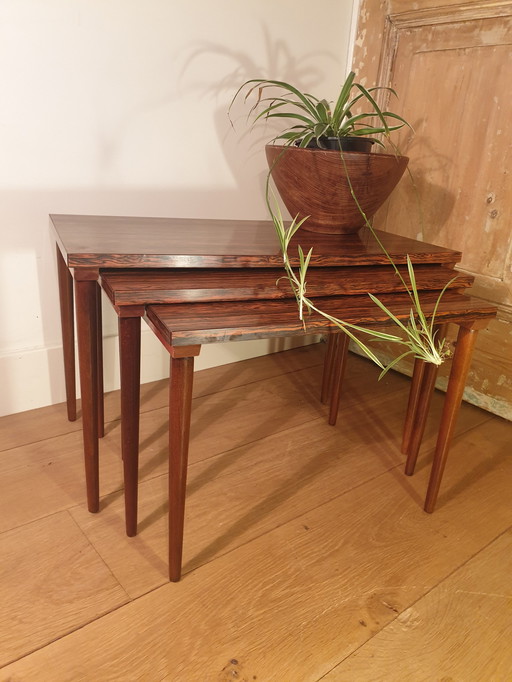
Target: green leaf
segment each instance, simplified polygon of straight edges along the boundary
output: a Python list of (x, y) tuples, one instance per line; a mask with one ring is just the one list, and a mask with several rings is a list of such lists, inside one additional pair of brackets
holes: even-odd
[(335, 105), (332, 116), (333, 127), (335, 131), (339, 127), (340, 123), (344, 116), (344, 111), (354, 82), (355, 72), (351, 71), (347, 77), (342, 87)]
[(411, 350), (408, 350), (397, 357), (390, 362), (383, 370), (379, 375), (378, 380), (380, 381), (387, 372), (395, 366), (404, 358), (415, 353)]
[(407, 329), (403, 323), (379, 300), (376, 296), (369, 292), (369, 296), (373, 302), (381, 308), (386, 315), (402, 329), (407, 333)]

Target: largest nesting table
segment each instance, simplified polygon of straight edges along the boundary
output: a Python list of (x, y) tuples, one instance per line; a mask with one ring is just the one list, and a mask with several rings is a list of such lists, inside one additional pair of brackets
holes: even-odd
[[(93, 513), (99, 511), (98, 438), (102, 432), (101, 349), (101, 328), (99, 298), (99, 280), (113, 273), (117, 278), (137, 272), (139, 286), (128, 295), (111, 298), (119, 317), (120, 350), (122, 362), (121, 385), (121, 405), (123, 458), (133, 463), (138, 431), (132, 418), (138, 410), (139, 388), (140, 321), (151, 304), (197, 303), (199, 291), (208, 290), (210, 299), (221, 303), (232, 299), (234, 286), (218, 285), (223, 272), (236, 272), (243, 279), (244, 273), (258, 269), (281, 268), (282, 258), (272, 222), (264, 221), (52, 215), (50, 221), (56, 237), (68, 411), (69, 419), (75, 419), (73, 301), (76, 307), (77, 334), (82, 406), (83, 435), (88, 509)], [(343, 294), (367, 292), (392, 296), (396, 288), (384, 274), (389, 271), (388, 261), (369, 230), (363, 228), (354, 235), (322, 235), (301, 231), (293, 239), (289, 252), (293, 264), (297, 264), (297, 245), (313, 250), (310, 266), (310, 278), (318, 277), (325, 283), (320, 295), (340, 295), (339, 287), (329, 291), (329, 278), (339, 282), (339, 267), (343, 270)], [(379, 237), (395, 262), (404, 265), (408, 255), (415, 266), (452, 268), (461, 258), (460, 252), (379, 231)], [(456, 398), (449, 407), (450, 424), (455, 417), (470, 359), (476, 330), (486, 325), (493, 311), (487, 311), (484, 321), (476, 314), (465, 318), (460, 344)], [(289, 311), (289, 295), (277, 298), (265, 288), (255, 287), (242, 298), (263, 300), (274, 298), (275, 313)], [(155, 277), (177, 273), (189, 282), (178, 291), (155, 287)], [(432, 377), (420, 366), (416, 379), (416, 401), (420, 399)], [(208, 283), (208, 272), (216, 274), (217, 284)], [(434, 281), (427, 287), (435, 291), (440, 285)], [(237, 288), (244, 289), (243, 282)]]

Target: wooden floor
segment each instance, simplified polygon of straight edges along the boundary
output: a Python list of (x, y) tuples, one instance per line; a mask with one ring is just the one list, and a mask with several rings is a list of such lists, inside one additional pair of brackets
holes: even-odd
[(85, 511), (80, 422), (68, 423), (62, 405), (3, 418), (0, 422), (0, 675), (1, 681), (228, 681), (447, 681), (511, 682), (512, 671), (512, 424), (466, 404), (462, 409), (436, 513), (428, 515), (421, 510), (443, 395), (436, 393), (415, 477), (405, 477), (399, 448), (401, 425), (407, 399), (408, 379), (392, 373), (379, 384), (374, 366), (358, 357), (350, 356), (338, 426), (328, 427), (325, 408), (318, 401), (323, 355), (322, 344), (196, 373), (185, 541), (184, 578), (176, 585), (166, 579), (166, 381), (143, 386), (140, 533), (135, 539), (124, 536), (118, 393), (107, 396), (107, 434), (101, 444), (101, 512), (93, 516)]

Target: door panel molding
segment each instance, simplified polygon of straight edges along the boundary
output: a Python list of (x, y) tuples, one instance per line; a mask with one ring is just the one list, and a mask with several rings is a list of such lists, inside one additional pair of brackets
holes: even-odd
[(501, 2), (474, 2), (457, 5), (406, 11), (388, 15), (387, 19), (394, 27), (402, 29), (441, 24), (490, 18), (497, 18), (512, 15), (512, 2), (505, 0)]
[[(512, 242), (510, 238), (512, 203), (510, 187), (511, 168), (512, 106), (507, 94), (512, 66), (512, 0), (463, 2), (447, 0), (361, 0), (359, 21), (352, 65), (360, 82), (369, 87), (377, 84), (396, 88), (401, 98), (401, 112), (416, 128), (415, 139), (402, 138), (398, 142), (416, 165), (417, 190), (427, 203), (425, 233), (407, 220), (410, 200), (407, 188), (399, 186), (390, 201), (377, 217), (379, 227), (446, 246), (451, 238), (466, 255), (458, 268), (471, 271), (477, 276), (471, 293), (498, 305), (498, 316), (478, 340), (465, 399), (512, 421)], [(470, 150), (476, 135), (476, 140), (487, 139), (486, 155), (477, 156)], [(379, 106), (396, 110), (388, 101), (390, 93), (379, 91)], [(447, 369), (441, 367), (439, 388), (443, 388)], [(385, 359), (393, 350), (383, 347), (380, 352)], [(410, 373), (408, 367), (401, 363), (397, 369)], [(451, 231), (446, 231), (451, 219)]]

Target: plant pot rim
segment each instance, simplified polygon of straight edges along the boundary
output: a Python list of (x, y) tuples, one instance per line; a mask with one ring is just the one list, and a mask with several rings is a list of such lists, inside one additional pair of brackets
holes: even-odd
[(375, 151), (366, 152), (358, 151), (344, 151), (327, 149), (299, 147), (295, 146), (272, 143), (267, 143), (264, 147), (288, 150), (290, 150), (294, 153), (324, 154), (328, 154), (330, 155), (343, 153), (344, 157), (356, 156), (354, 157), (360, 156), (383, 157), (400, 159), (404, 158), (408, 159), (408, 157), (401, 154), (392, 154)]

